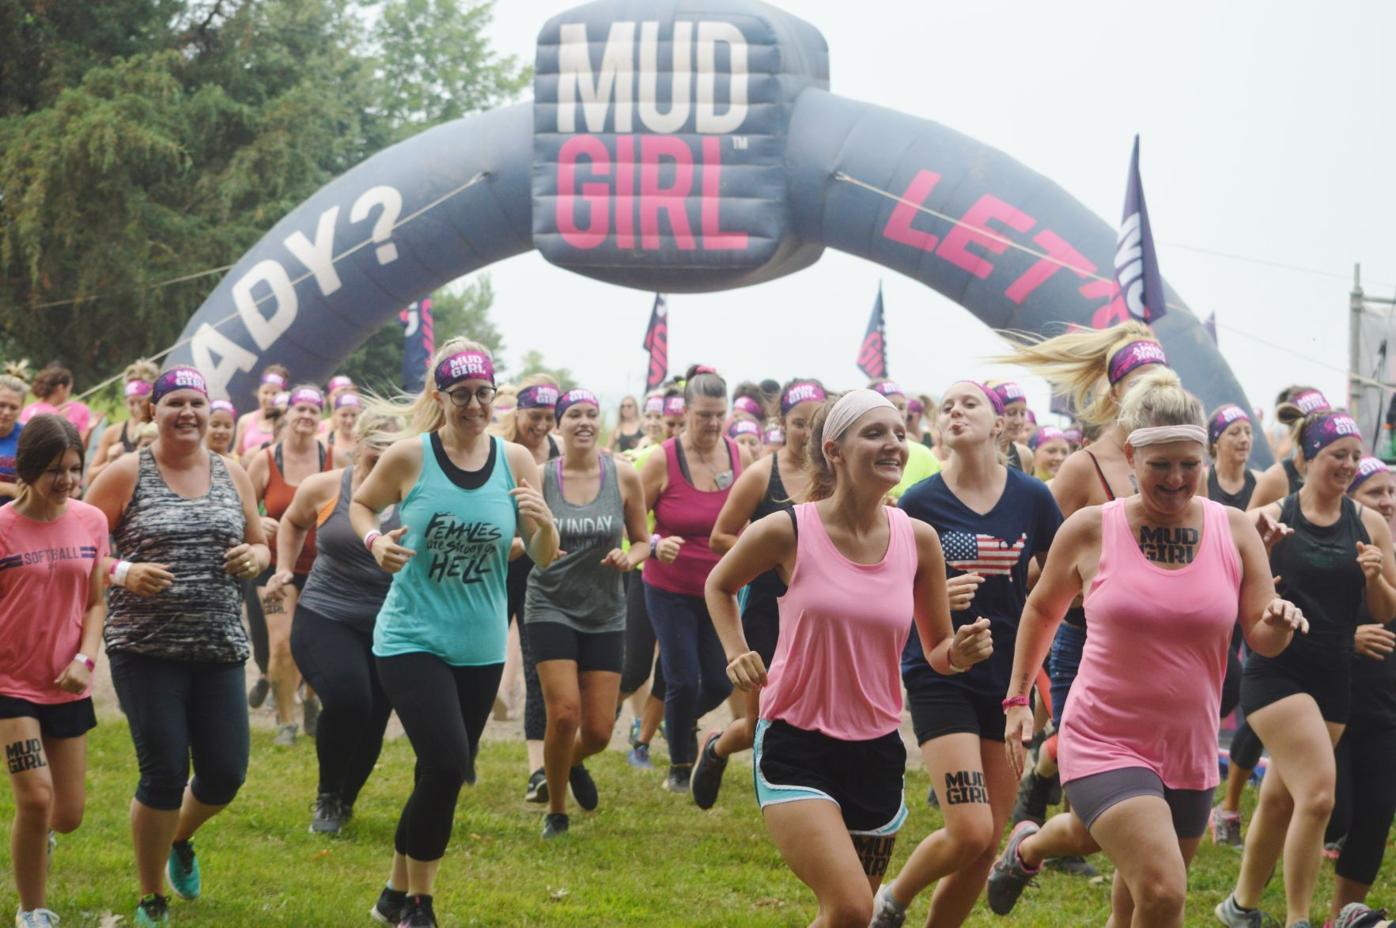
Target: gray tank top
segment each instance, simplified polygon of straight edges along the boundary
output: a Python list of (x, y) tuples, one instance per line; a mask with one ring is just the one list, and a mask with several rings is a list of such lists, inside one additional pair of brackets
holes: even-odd
[(600, 563), (610, 550), (620, 546), (625, 533), (624, 509), (613, 457), (602, 453), (600, 489), (595, 499), (580, 507), (567, 502), (562, 493), (562, 458), (558, 458), (543, 464), (543, 493), (559, 531), (561, 551), (567, 552), (546, 568), (535, 567), (528, 577), (524, 614), (525, 623), (557, 622), (583, 632), (610, 632), (624, 630), (626, 613), (623, 574)]
[(187, 500), (167, 487), (149, 447), (140, 451), (138, 481), (114, 534), (114, 549), (124, 560), (167, 564), (175, 579), (170, 589), (146, 599), (119, 587), (111, 587), (104, 636), (107, 651), (123, 651), (188, 662), (241, 663), (250, 652), (240, 613), (241, 595), (238, 581), (225, 572), (225, 550), (245, 541), (245, 519), (241, 499), (221, 456), (210, 453), (210, 489), (206, 495)]
[[(379, 568), (350, 523), (349, 514), (353, 469), (352, 465), (344, 469), (335, 506), (327, 519), (316, 528), (317, 555), (298, 602), (302, 606), (328, 619), (343, 622), (361, 631), (371, 632), (393, 577)], [(393, 507), (381, 521), (380, 530), (386, 533), (400, 527), (397, 508)]]

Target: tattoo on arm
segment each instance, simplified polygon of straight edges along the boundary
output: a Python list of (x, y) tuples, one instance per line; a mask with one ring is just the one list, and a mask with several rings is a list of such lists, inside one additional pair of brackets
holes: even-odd
[(973, 803), (988, 804), (989, 800), (984, 782), (983, 772), (978, 770), (965, 770), (945, 773), (945, 787), (942, 799), (945, 805), (952, 805), (964, 803)]
[(1140, 525), (1139, 548), (1148, 561), (1165, 564), (1188, 564), (1194, 560), (1200, 537), (1200, 530), (1188, 527), (1154, 527)]
[(6, 757), (10, 774), (16, 774), (47, 766), (44, 756), (41, 739), (33, 738), (13, 742), (5, 747)]

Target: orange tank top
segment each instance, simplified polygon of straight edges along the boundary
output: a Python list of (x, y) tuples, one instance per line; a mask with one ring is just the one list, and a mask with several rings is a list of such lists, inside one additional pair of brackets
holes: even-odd
[[(299, 485), (291, 485), (285, 480), (278, 461), (281, 444), (265, 449), (268, 458), (269, 476), (263, 499), (265, 512), (268, 517), (280, 520), (290, 506)], [(303, 576), (308, 574), (316, 556), (315, 530), (313, 526), (308, 533), (300, 555), (293, 569), (294, 574)], [(333, 459), (323, 446), (317, 443), (321, 472), (332, 469)], [(275, 567), (275, 545), (272, 549), (272, 562)]]

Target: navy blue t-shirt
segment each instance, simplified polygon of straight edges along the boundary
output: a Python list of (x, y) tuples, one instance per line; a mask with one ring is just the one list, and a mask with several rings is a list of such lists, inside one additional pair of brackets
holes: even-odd
[(968, 508), (950, 489), (940, 473), (916, 485), (903, 496), (898, 505), (912, 517), (932, 525), (939, 535), (949, 577), (975, 572), (984, 578), (968, 610), (951, 613), (955, 629), (983, 617), (990, 620), (994, 651), (990, 659), (959, 675), (941, 676), (925, 660), (919, 637), (913, 630), (902, 656), (902, 678), (908, 689), (938, 685), (960, 686), (980, 695), (1003, 699), (1010, 681), (1017, 628), (1027, 596), (1028, 563), (1034, 555), (1046, 553), (1063, 520), (1058, 506), (1048, 487), (1037, 478), (1009, 468), (1003, 493), (990, 512), (981, 515)]
[(17, 444), (23, 426), (16, 422), (9, 434), (0, 438), (0, 482), (13, 483), (17, 482), (16, 465)]

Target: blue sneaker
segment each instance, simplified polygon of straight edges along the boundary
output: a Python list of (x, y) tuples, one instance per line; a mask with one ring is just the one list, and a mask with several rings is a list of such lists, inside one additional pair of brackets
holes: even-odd
[(198, 899), (201, 889), (201, 881), (199, 865), (191, 840), (173, 843), (166, 870), (168, 882), (176, 895), (185, 900)]
[(633, 719), (629, 734), (628, 742), (632, 748), (639, 744), (639, 738), (642, 728), (642, 723), (639, 717)]
[(163, 895), (155, 894), (149, 894), (140, 900), (135, 911), (134, 924), (140, 928), (163, 928), (169, 924), (167, 899)]
[(650, 757), (650, 744), (636, 743), (627, 754), (626, 761), (631, 766), (640, 769), (650, 770), (655, 769)]

